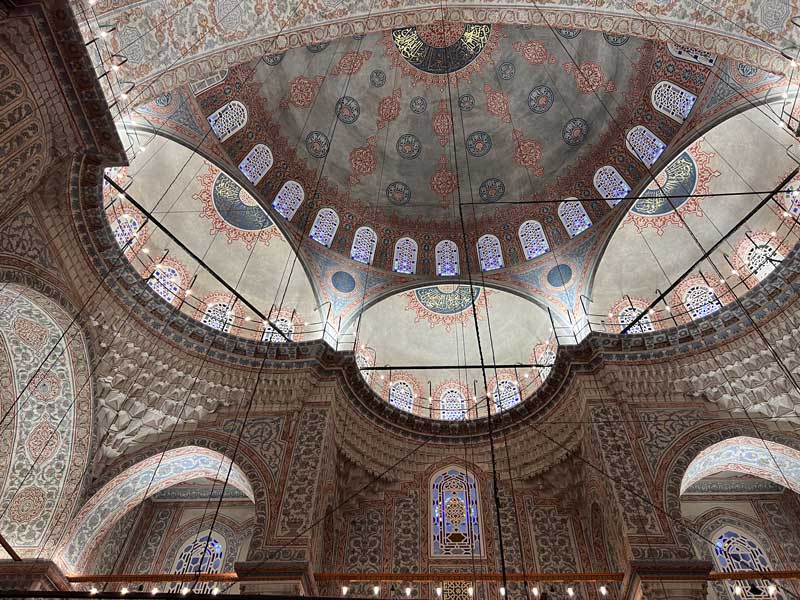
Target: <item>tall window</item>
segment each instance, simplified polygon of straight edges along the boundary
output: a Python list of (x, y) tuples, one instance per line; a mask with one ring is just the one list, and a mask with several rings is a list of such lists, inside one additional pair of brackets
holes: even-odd
[(559, 206), (558, 211), (559, 218), (570, 236), (574, 237), (590, 227), (592, 223), (581, 203), (576, 200), (562, 202)]
[(746, 262), (749, 272), (754, 275), (757, 280), (761, 281), (767, 277), (775, 269), (775, 265), (773, 261), (779, 261), (784, 258), (774, 247), (769, 244), (762, 244), (760, 245), (752, 245), (748, 251), (746, 257)]
[(212, 130), (219, 140), (221, 142), (225, 141), (245, 126), (248, 117), (247, 108), (240, 102), (236, 101), (232, 101), (223, 106), (207, 118)]
[(357, 229), (354, 236), (351, 251), (351, 259), (368, 265), (372, 263), (377, 242), (377, 234), (370, 227), (362, 226)]
[(114, 221), (111, 226), (115, 239), (120, 248), (125, 247), (137, 234), (139, 226), (137, 219), (127, 213), (121, 213)]
[(602, 197), (606, 199), (608, 204), (613, 207), (620, 203), (630, 192), (631, 188), (614, 167), (610, 166), (603, 166), (596, 171), (593, 180), (594, 186)]
[(545, 350), (537, 361), (539, 365), (537, 369), (539, 377), (542, 382), (548, 377), (552, 370), (552, 365), (555, 363), (556, 355), (553, 350)]
[(333, 209), (327, 208), (323, 208), (318, 213), (315, 219), (310, 232), (310, 237), (319, 243), (329, 248), (331, 244), (339, 225), (339, 219), (338, 215)]
[(411, 385), (404, 381), (393, 382), (390, 388), (389, 403), (397, 408), (413, 414), (414, 402), (414, 394)]
[(251, 183), (255, 186), (264, 177), (273, 165), (274, 162), (271, 150), (265, 144), (256, 144), (248, 153), (241, 162), (239, 166), (240, 170)]
[(226, 302), (218, 302), (209, 304), (206, 308), (201, 321), (204, 324), (212, 328), (225, 333), (229, 333), (235, 319), (235, 315)]
[(152, 289), (168, 303), (173, 303), (178, 295), (180, 291), (181, 278), (177, 270), (173, 266), (159, 265), (155, 269), (148, 280), (148, 286)]
[(800, 215), (800, 188), (797, 187), (797, 183), (787, 186), (787, 190), (783, 195), (783, 205), (786, 212), (796, 217)]
[[(766, 554), (759, 544), (749, 536), (732, 528), (725, 527), (713, 540), (713, 557), (720, 571), (724, 572), (747, 571), (767, 571), (773, 569)], [(737, 581), (726, 581), (727, 592), (732, 600), (765, 599), (773, 597), (769, 595), (768, 588), (769, 582), (765, 580), (749, 580)], [(736, 587), (741, 587), (741, 595), (736, 594)], [(783, 594), (779, 594), (775, 597), (783, 598)]]
[[(215, 537), (209, 537), (208, 532), (204, 535), (196, 537), (194, 535), (184, 543), (176, 558), (173, 572), (177, 574), (195, 574), (220, 573), (222, 568), (225, 549), (223, 543)], [(214, 582), (195, 583), (192, 588), (195, 593), (210, 594), (215, 586)], [(167, 591), (175, 593), (183, 587), (184, 583), (173, 583)]]
[(721, 306), (719, 301), (715, 293), (710, 287), (703, 285), (694, 285), (687, 290), (683, 298), (683, 302), (692, 319), (697, 319), (708, 315), (718, 310)]
[(467, 415), (466, 401), (463, 395), (459, 390), (453, 389), (448, 389), (442, 393), (440, 400), (440, 411), (441, 419), (454, 421), (457, 420), (465, 420)]
[(713, 67), (716, 61), (716, 55), (710, 52), (685, 45), (672, 42), (668, 42), (667, 45), (669, 51), (674, 57), (691, 62), (693, 62), (707, 66)]
[(459, 263), (458, 248), (454, 241), (444, 240), (438, 243), (435, 248), (436, 263), (437, 275), (442, 276), (457, 276), (459, 273)]
[[(620, 311), (619, 316), (619, 321), (620, 331), (624, 330), (629, 325), (640, 315), (642, 311), (630, 306)], [(654, 328), (651, 320), (649, 314), (643, 314), (639, 320), (625, 333), (648, 333), (654, 331)]]
[(493, 395), (496, 409), (499, 412), (506, 410), (514, 406), (520, 402), (520, 396), (518, 386), (512, 381), (506, 380), (502, 380), (497, 385)]
[[(283, 343), (293, 338), (294, 326), (290, 318), (282, 316), (270, 320), (276, 326), (277, 330), (271, 325), (267, 323), (262, 334), (262, 341), (266, 341), (272, 343)], [(282, 335), (278, 331), (284, 333)]]
[(417, 255), (418, 249), (417, 244), (412, 238), (402, 238), (395, 244), (393, 264), (393, 271), (405, 274), (414, 274), (416, 269)]
[(478, 489), (474, 478), (459, 467), (451, 467), (433, 476), (430, 483), (431, 497), (431, 556), (438, 557), (479, 556), (483, 554), (480, 520), (480, 503)]
[(223, 69), (214, 72), (205, 78), (192, 83), (189, 86), (192, 93), (196, 96), (216, 85), (217, 85), (226, 79), (228, 75), (228, 69)]
[(626, 145), (629, 151), (640, 160), (648, 167), (651, 167), (659, 158), (666, 148), (666, 144), (648, 129), (642, 126), (636, 126), (630, 130), (626, 136)]
[(489, 271), (501, 268), (504, 266), (500, 242), (496, 236), (490, 234), (486, 234), (479, 238), (477, 245), (479, 259), (482, 271)]
[(301, 185), (295, 181), (290, 180), (284, 183), (273, 201), (273, 208), (287, 220), (291, 220), (300, 206), (304, 199), (304, 191)]
[(651, 95), (651, 102), (655, 109), (682, 124), (687, 119), (697, 99), (694, 95), (680, 87), (668, 81), (661, 81), (654, 86)]
[(538, 221), (534, 220), (527, 220), (519, 228), (518, 235), (521, 242), (526, 259), (531, 260), (549, 251), (549, 245), (542, 227)]

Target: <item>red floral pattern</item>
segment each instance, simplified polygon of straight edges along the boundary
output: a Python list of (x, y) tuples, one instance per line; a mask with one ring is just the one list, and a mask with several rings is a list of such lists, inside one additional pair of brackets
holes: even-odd
[(581, 64), (578, 69), (573, 63), (565, 63), (563, 66), (564, 70), (574, 76), (578, 90), (585, 94), (592, 94), (604, 88), (608, 92), (612, 92), (616, 91), (616, 87), (613, 81), (609, 80), (607, 81), (600, 65), (588, 61)]
[(499, 118), (506, 123), (511, 123), (511, 118), (509, 110), (509, 102), (506, 94), (499, 90), (495, 90), (488, 84), (484, 84), (484, 91), (486, 94), (486, 102), (487, 110), (490, 114)]
[(533, 40), (523, 42), (517, 42), (513, 44), (513, 48), (518, 52), (531, 64), (538, 65), (547, 62), (554, 63), (556, 62), (555, 57), (551, 56), (545, 47), (541, 42)]
[(445, 100), (440, 100), (433, 117), (433, 129), (441, 146), (446, 146), (450, 139), (452, 131), (452, 119)]
[(541, 144), (532, 138), (524, 138), (521, 130), (513, 129), (513, 135), (516, 145), (513, 156), (516, 163), (521, 166), (527, 169), (535, 176), (540, 177), (544, 175), (543, 169), (539, 164), (542, 158), (543, 153)]
[(400, 113), (400, 103), (402, 92), (400, 88), (395, 88), (391, 95), (386, 97), (381, 100), (378, 106), (378, 111), (377, 128), (382, 129), (389, 123), (397, 119)]
[(332, 75), (353, 75), (358, 73), (366, 61), (367, 62), (372, 56), (372, 51), (363, 51), (359, 52), (351, 51), (344, 54), (337, 63), (331, 70)]
[(442, 207), (448, 206), (448, 200), (451, 195), (457, 188), (457, 179), (455, 173), (449, 169), (448, 160), (447, 155), (442, 155), (438, 162), (438, 168), (431, 177), (430, 182), (430, 190), (440, 197)]
[(313, 78), (309, 78), (301, 75), (291, 80), (289, 87), (289, 95), (280, 102), (280, 108), (287, 109), (290, 104), (300, 108), (306, 108), (312, 105), (317, 91), (324, 80), (324, 76), (317, 76)]
[(361, 177), (367, 176), (373, 173), (377, 166), (377, 162), (375, 154), (376, 140), (376, 136), (370, 136), (367, 140), (367, 145), (354, 148), (349, 155), (349, 162), (351, 170), (351, 174), (349, 178), (349, 183), (354, 186), (360, 182)]

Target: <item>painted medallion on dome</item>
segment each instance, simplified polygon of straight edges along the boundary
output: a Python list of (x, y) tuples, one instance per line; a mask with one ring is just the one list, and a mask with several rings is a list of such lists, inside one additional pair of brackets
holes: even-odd
[(465, 322), (472, 318), (471, 308), (473, 301), (479, 318), (481, 318), (481, 308), (485, 303), (486, 291), (479, 287), (473, 287), (470, 294), (470, 286), (452, 284), (420, 288), (403, 294), (408, 302), (406, 309), (415, 311), (416, 315), (415, 322), (426, 320), (432, 328), (442, 324), (448, 331), (453, 324)]
[(391, 33), (394, 44), (400, 54), (409, 64), (422, 71), (433, 74), (445, 74), (457, 72), (472, 62), (484, 49), (490, 38), (492, 26), (488, 24), (470, 24), (450, 22), (440, 22), (424, 26), (395, 29)]

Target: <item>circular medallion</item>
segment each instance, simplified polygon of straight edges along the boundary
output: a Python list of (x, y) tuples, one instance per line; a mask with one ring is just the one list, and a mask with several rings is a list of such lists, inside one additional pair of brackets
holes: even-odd
[(475, 98), (470, 94), (464, 94), (459, 97), (458, 102), (459, 107), (461, 111), (468, 112), (474, 108), (475, 104)]
[(554, 30), (563, 38), (568, 39), (574, 39), (579, 35), (581, 31), (580, 29), (566, 28), (558, 28)]
[(337, 102), (335, 106), (335, 114), (340, 121), (346, 124), (352, 124), (356, 122), (360, 115), (360, 106), (358, 102), (355, 98), (348, 96), (342, 96)]
[(570, 146), (578, 146), (584, 142), (589, 132), (589, 125), (586, 120), (578, 117), (568, 120), (562, 130), (562, 138), (565, 143)]
[(33, 461), (43, 464), (47, 462), (55, 455), (61, 444), (61, 437), (57, 430), (47, 420), (41, 420), (28, 435), (25, 445), (29, 456)]
[(404, 134), (399, 137), (396, 145), (397, 151), (401, 158), (409, 160), (417, 158), (421, 151), (421, 144), (418, 138), (412, 134)]
[(469, 24), (450, 22), (442, 22), (422, 26), (394, 29), (391, 33), (393, 43), (402, 58), (415, 68), (427, 73), (438, 75), (457, 72), (467, 66), (482, 52), (490, 38), (492, 26), (488, 24)]
[(516, 69), (514, 63), (510, 62), (503, 62), (497, 67), (497, 71), (498, 75), (502, 80), (509, 81), (514, 78), (516, 73)]
[(172, 95), (169, 91), (155, 99), (155, 104), (158, 106), (163, 108), (168, 106), (172, 100)]
[(264, 60), (265, 63), (270, 66), (276, 66), (281, 63), (284, 57), (285, 53), (280, 53), (276, 54), (273, 54), (265, 57)]
[(502, 198), (505, 192), (505, 186), (502, 180), (498, 178), (489, 178), (482, 182), (479, 189), (479, 195), (482, 201), (490, 203), (496, 202)]
[(491, 138), (488, 133), (481, 131), (477, 131), (470, 134), (467, 139), (467, 149), (470, 154), (475, 157), (483, 157), (491, 150), (492, 146)]
[(607, 43), (613, 46), (621, 46), (625, 44), (630, 40), (630, 36), (626, 35), (603, 33), (604, 37)]
[(274, 225), (272, 221), (267, 214), (248, 193), (231, 178), (222, 171), (215, 180), (212, 189), (212, 199), (215, 210), (226, 223), (238, 229), (249, 231), (258, 231)]
[(355, 280), (351, 274), (345, 271), (335, 271), (331, 278), (331, 283), (335, 289), (343, 293), (350, 293), (355, 289), (356, 285)]
[(745, 63), (737, 63), (736, 70), (737, 72), (742, 78), (747, 79), (753, 78), (758, 72), (758, 68)]
[(553, 287), (564, 287), (569, 283), (572, 277), (572, 270), (567, 264), (562, 264), (554, 267), (547, 273), (546, 278), (549, 285)]
[(425, 98), (421, 96), (415, 96), (410, 103), (410, 107), (413, 113), (417, 114), (421, 114), (425, 112), (427, 108), (427, 102)]
[(46, 499), (44, 491), (38, 487), (34, 486), (29, 486), (19, 489), (8, 508), (9, 516), (12, 522), (17, 523), (27, 523), (37, 518), (42, 512), (44, 508)]
[(409, 203), (411, 199), (411, 189), (404, 183), (395, 181), (389, 184), (386, 189), (386, 195), (389, 202), (396, 206), (403, 206)]
[(642, 216), (653, 217), (664, 215), (673, 211), (673, 207), (678, 208), (687, 202), (693, 193), (698, 180), (697, 164), (688, 152), (684, 151), (680, 156), (671, 162), (643, 192), (640, 198), (631, 209), (632, 212)]
[(417, 299), (424, 308), (436, 314), (445, 315), (450, 315), (459, 313), (470, 308), (472, 304), (472, 299), (476, 299), (480, 296), (481, 289), (476, 287), (472, 287), (472, 295), (470, 292), (470, 286), (464, 285), (443, 285), (420, 288), (414, 291)]
[(324, 42), (320, 43), (312, 44), (306, 46), (306, 49), (310, 52), (315, 53), (319, 53), (324, 51), (328, 47), (330, 42)]
[(540, 114), (547, 112), (552, 106), (554, 102), (554, 93), (551, 88), (545, 85), (541, 85), (533, 88), (528, 95), (528, 106), (531, 111), (535, 113)]
[(370, 75), (370, 85), (373, 87), (379, 88), (383, 86), (386, 82), (386, 75), (384, 71), (379, 69), (373, 70)]
[(312, 131), (307, 136), (305, 140), (305, 146), (310, 155), (315, 158), (324, 158), (328, 153), (330, 145), (328, 137), (323, 133), (319, 131)]

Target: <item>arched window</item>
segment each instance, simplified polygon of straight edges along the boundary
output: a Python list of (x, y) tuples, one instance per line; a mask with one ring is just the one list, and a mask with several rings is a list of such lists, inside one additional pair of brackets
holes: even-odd
[(271, 151), (265, 144), (256, 144), (243, 159), (239, 165), (239, 169), (254, 186), (264, 177), (273, 165), (273, 156)]
[(607, 203), (612, 207), (616, 206), (620, 202), (630, 193), (631, 188), (614, 167), (610, 166), (603, 166), (596, 171), (593, 180), (594, 186), (601, 196), (606, 199)]
[(486, 234), (478, 239), (477, 246), (482, 271), (489, 271), (501, 268), (504, 266), (500, 242), (496, 236), (490, 234)]
[(683, 302), (692, 319), (697, 319), (708, 315), (718, 310), (721, 306), (719, 301), (715, 293), (710, 287), (703, 285), (694, 285), (687, 290), (683, 298)]
[(246, 107), (240, 102), (236, 101), (231, 101), (216, 111), (207, 118), (212, 130), (219, 140), (221, 142), (225, 141), (238, 131), (244, 127), (247, 121), (248, 115)]
[(531, 260), (549, 251), (549, 245), (542, 227), (538, 221), (534, 220), (527, 220), (519, 226), (518, 235), (521, 242), (526, 259)]
[(449, 467), (432, 477), (430, 482), (431, 556), (445, 557), (456, 556), (482, 556), (482, 536), (480, 520), (480, 502), (479, 491), (474, 478), (459, 467)]
[(558, 214), (565, 228), (571, 237), (574, 237), (591, 226), (592, 223), (581, 203), (576, 200), (561, 202), (558, 209)]
[(713, 67), (716, 61), (716, 55), (710, 52), (702, 50), (685, 45), (672, 42), (668, 42), (667, 45), (669, 51), (674, 57), (691, 62), (697, 63), (706, 66)]
[(377, 241), (377, 234), (370, 227), (362, 226), (356, 230), (351, 248), (351, 259), (367, 265), (371, 264), (374, 257)]
[(413, 413), (414, 403), (414, 394), (411, 385), (404, 381), (393, 382), (390, 388), (389, 403), (393, 406), (407, 412)]
[(304, 199), (304, 191), (301, 184), (291, 180), (284, 183), (273, 201), (273, 208), (287, 220), (291, 220)]
[(540, 366), (537, 367), (539, 377), (542, 382), (548, 377), (552, 370), (552, 365), (555, 363), (556, 355), (553, 350), (545, 350), (537, 361)]
[[(629, 306), (620, 311), (619, 316), (619, 321), (620, 331), (622, 331), (638, 317), (642, 312), (634, 307)], [(641, 333), (648, 333), (654, 331), (653, 325), (649, 315), (644, 313), (641, 318), (625, 333), (632, 333), (630, 334)]]
[(651, 102), (655, 109), (682, 124), (687, 119), (697, 99), (694, 95), (682, 88), (668, 81), (661, 81), (654, 86), (651, 95)]
[(800, 216), (800, 188), (795, 181), (793, 185), (791, 184), (786, 187), (787, 191), (783, 195), (783, 200), (784, 210), (795, 217)]
[(229, 333), (235, 319), (235, 315), (226, 302), (216, 302), (207, 305), (201, 321), (204, 324), (214, 329), (225, 333)]
[(323, 208), (318, 213), (315, 219), (310, 232), (310, 238), (329, 248), (339, 226), (339, 219), (338, 215), (333, 209), (327, 208)]
[(116, 241), (120, 248), (124, 247), (137, 235), (139, 224), (136, 218), (127, 213), (122, 213), (112, 223), (111, 228)]
[(466, 401), (463, 395), (459, 390), (453, 389), (448, 389), (443, 392), (440, 398), (440, 411), (441, 419), (454, 421), (459, 420), (465, 420), (467, 416), (467, 412)]
[(631, 153), (644, 163), (647, 167), (651, 167), (659, 158), (665, 149), (667, 145), (648, 129), (643, 126), (637, 126), (628, 131), (626, 138), (626, 146)]
[(180, 292), (181, 278), (179, 273), (174, 267), (165, 265), (159, 265), (154, 270), (148, 280), (148, 286), (152, 289), (168, 303), (173, 303)]
[(226, 79), (228, 75), (228, 69), (224, 69), (214, 72), (207, 77), (190, 84), (189, 86), (192, 93), (196, 96), (220, 83)]
[(405, 274), (414, 274), (416, 269), (417, 255), (418, 249), (417, 244), (412, 238), (402, 238), (395, 244), (393, 264), (393, 271)]
[[(294, 330), (294, 325), (289, 317), (281, 316), (270, 320), (277, 328), (277, 332), (273, 326), (267, 323), (262, 334), (262, 341), (273, 343), (282, 343), (292, 339)], [(278, 331), (280, 331), (285, 335), (281, 335)]]
[(752, 245), (747, 252), (745, 259), (749, 272), (754, 275), (757, 280), (761, 281), (767, 277), (775, 268), (775, 262), (778, 262), (784, 258), (771, 244), (761, 244), (759, 245)]
[[(724, 527), (712, 538), (713, 546), (713, 557), (720, 572), (753, 571), (768, 571), (773, 568), (763, 548), (753, 539), (748, 535), (731, 527)], [(725, 581), (731, 600), (750, 599), (783, 598), (782, 594), (771, 596), (768, 590), (769, 582), (765, 580)], [(741, 588), (741, 594), (737, 594), (737, 588)]]
[(370, 367), (374, 366), (374, 357), (371, 351), (366, 349), (362, 352), (359, 352), (355, 357), (356, 364), (361, 370), (361, 374), (366, 383), (370, 383), (372, 376), (372, 371), (368, 370), (362, 370), (366, 367)]
[(496, 410), (499, 412), (509, 409), (519, 403), (521, 399), (520, 397), (519, 390), (515, 382), (507, 380), (502, 380), (497, 385), (493, 394)]
[[(194, 533), (183, 545), (176, 558), (173, 570), (175, 574), (209, 574), (221, 572), (225, 549), (223, 542), (215, 536), (210, 538), (208, 531), (204, 535), (195, 537)], [(193, 593), (210, 594), (215, 586), (215, 582), (199, 582), (192, 585)], [(185, 584), (181, 583), (174, 583), (165, 591), (174, 593), (180, 590)]]
[(435, 248), (437, 276), (457, 276), (459, 273), (459, 263), (458, 248), (454, 241), (444, 240), (438, 243)]

